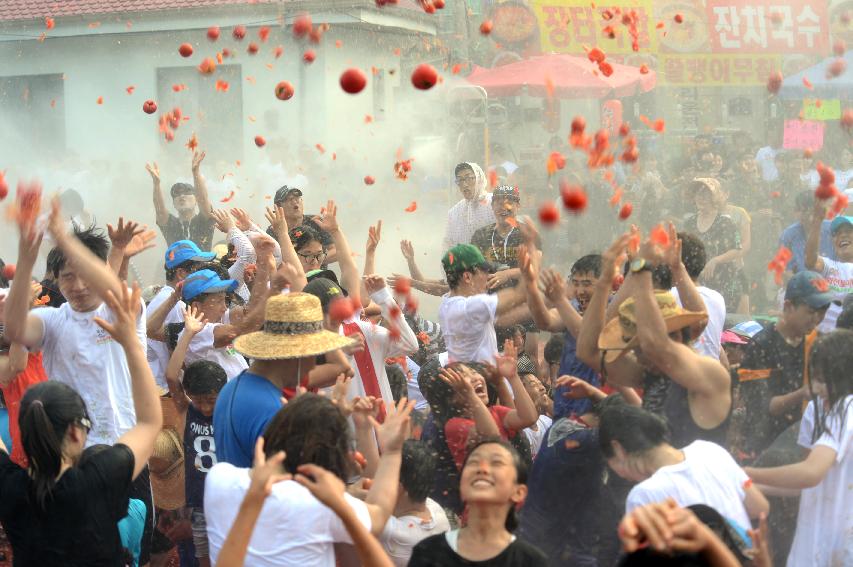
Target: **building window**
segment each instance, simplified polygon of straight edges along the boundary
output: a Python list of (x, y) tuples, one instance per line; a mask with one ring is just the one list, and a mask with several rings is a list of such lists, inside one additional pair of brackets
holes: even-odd
[[(187, 120), (182, 122), (172, 143), (186, 143), (195, 131), (200, 147), (207, 152), (207, 161), (212, 163), (216, 160), (232, 161), (242, 159), (243, 143), (242, 74), (241, 65), (219, 65), (213, 75), (202, 75), (196, 67), (166, 67), (157, 69), (158, 112), (167, 112), (178, 106)], [(225, 81), (228, 85), (227, 90), (216, 90), (217, 81)], [(162, 143), (167, 143), (161, 134)]]
[(16, 151), (24, 151), (31, 155), (55, 155), (64, 151), (66, 142), (64, 107), (64, 83), (62, 74), (10, 76), (0, 77), (0, 113), (4, 124), (0, 136), (0, 143), (7, 157), (14, 157)]

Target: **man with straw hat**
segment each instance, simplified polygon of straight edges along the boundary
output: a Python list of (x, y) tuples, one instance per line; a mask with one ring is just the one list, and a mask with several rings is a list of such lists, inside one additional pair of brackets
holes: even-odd
[(310, 370), (314, 368), (316, 357), (353, 344), (354, 340), (323, 329), (323, 313), (319, 299), (314, 295), (303, 293), (270, 296), (266, 303), (265, 320), (261, 330), (238, 337), (233, 344), (237, 351), (254, 360), (249, 368), (228, 383), (220, 392), (214, 411), (214, 434), (218, 462), (227, 462), (238, 467), (251, 467), (256, 439), (261, 436), (268, 423), (282, 406), (282, 395), (285, 390), (295, 390)]
[(667, 253), (674, 253), (679, 248), (673, 243), (666, 248), (649, 240), (639, 250), (631, 264), (622, 292), (627, 299), (618, 309), (618, 316), (605, 324), (605, 311), (617, 265), (621, 267), (633, 235), (624, 234), (604, 253), (602, 273), (585, 314), (578, 339), (578, 357), (601, 373), (605, 380), (615, 385), (644, 388), (643, 406), (664, 416), (669, 422), (673, 447), (683, 447), (698, 439), (724, 444), (731, 406), (730, 375), (718, 361), (698, 354), (690, 346), (701, 331), (707, 318), (706, 313), (687, 311), (680, 307), (671, 292), (654, 292), (652, 285), (652, 268), (663, 261)]

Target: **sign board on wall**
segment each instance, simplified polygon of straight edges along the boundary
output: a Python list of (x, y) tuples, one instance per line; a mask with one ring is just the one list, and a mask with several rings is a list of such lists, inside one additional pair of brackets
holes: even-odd
[(799, 149), (803, 150), (808, 149), (815, 151), (820, 150), (823, 144), (825, 124), (821, 121), (799, 120), (786, 120), (784, 123), (783, 144), (783, 148), (788, 149)]

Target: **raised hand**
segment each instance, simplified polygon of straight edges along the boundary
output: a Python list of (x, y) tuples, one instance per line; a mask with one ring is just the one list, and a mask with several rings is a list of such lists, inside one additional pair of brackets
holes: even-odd
[(375, 253), (381, 238), (382, 221), (380, 219), (375, 226), (369, 226), (368, 233), (368, 238), (366, 248), (367, 254)]
[(327, 470), (317, 465), (311, 464), (302, 464), (297, 469), (297, 473), (294, 480), (306, 488), (321, 502), (334, 511), (338, 511), (343, 507), (348, 505), (344, 499), (345, 485), (343, 481), (335, 475)]
[(147, 170), (155, 184), (159, 184), (161, 179), (160, 176), (160, 171), (158, 166), (156, 162), (146, 163), (145, 168)]
[(336, 232), (339, 228), (338, 221), (336, 216), (337, 212), (337, 207), (334, 200), (329, 200), (319, 216), (315, 218), (315, 220), (319, 227), (324, 231), (330, 233)]
[(104, 299), (114, 316), (114, 321), (108, 321), (99, 317), (94, 318), (95, 323), (105, 330), (115, 340), (125, 348), (135, 343), (139, 346), (139, 339), (137, 333), (137, 320), (140, 308), (141, 291), (137, 283), (134, 283), (132, 290), (128, 290), (127, 286), (121, 285), (121, 297), (116, 297), (110, 289), (106, 291)]
[(563, 393), (563, 397), (570, 399), (578, 399), (593, 398), (600, 391), (591, 384), (580, 378), (568, 375), (563, 375), (558, 378), (554, 385), (557, 388), (565, 386), (570, 390)]
[(198, 334), (208, 322), (207, 318), (203, 318), (203, 313), (194, 306), (187, 307), (189, 308), (184, 308), (183, 312), (184, 316), (184, 332), (192, 336)]
[(470, 378), (467, 374), (452, 368), (446, 367), (439, 370), (439, 378), (445, 382), (456, 392), (468, 398), (477, 396)]
[(539, 234), (537, 229), (529, 216), (525, 216), (520, 220), (522, 221), (517, 223), (517, 227), (521, 233), (524, 243), (530, 247), (535, 248), (539, 239)]
[(124, 249), (129, 245), (134, 236), (145, 231), (148, 227), (141, 227), (134, 221), (129, 220), (125, 223), (123, 217), (119, 217), (116, 228), (112, 224), (107, 224), (108, 235), (113, 247)]
[(199, 170), (201, 163), (204, 159), (206, 155), (206, 151), (194, 151), (192, 161), (192, 170), (195, 174)]
[(409, 402), (407, 398), (403, 397), (398, 401), (396, 405), (389, 408), (384, 422), (380, 424), (372, 417), (368, 417), (375, 430), (379, 446), (382, 453), (398, 452), (402, 450), (403, 443), (409, 437), (410, 429), (410, 416), (415, 404), (413, 401)]
[(124, 253), (125, 257), (131, 258), (146, 250), (156, 247), (156, 241), (157, 235), (156, 231), (147, 229), (147, 225), (143, 225), (142, 231), (134, 235), (130, 242), (126, 247)]
[(496, 355), (496, 368), (502, 377), (510, 377), (517, 374), (517, 350), (512, 340), (507, 339), (504, 344), (504, 348), (503, 353)]
[(404, 257), (408, 261), (412, 261), (414, 258), (415, 252), (411, 241), (407, 240), (401, 240), (400, 245), (401, 251)]
[(336, 379), (335, 385), (332, 388), (330, 401), (335, 405), (336, 405), (343, 415), (348, 418), (353, 412), (353, 402), (351, 402), (347, 399), (347, 395), (352, 378), (347, 377), (345, 374), (340, 374)]
[(382, 400), (371, 396), (365, 397), (355, 397), (352, 401), (352, 418), (356, 429), (360, 429), (371, 426), (370, 417), (375, 419), (378, 414)]
[(611, 282), (615, 276), (618, 268), (621, 269), (621, 267), (627, 257), (627, 251), (630, 240), (632, 236), (629, 232), (618, 237), (602, 255), (602, 273), (601, 275), (602, 281)]
[(273, 485), (281, 481), (293, 479), (293, 475), (284, 472), (282, 466), (286, 456), (285, 452), (281, 451), (267, 459), (264, 452), (264, 437), (259, 437), (256, 443), (254, 461), (250, 476), (251, 480), (250, 482), (249, 493), (259, 497), (264, 498), (271, 493)]
[(568, 287), (565, 278), (555, 270), (550, 268), (542, 271), (540, 275), (540, 286), (545, 296), (553, 303), (567, 297), (568, 293)]
[(229, 211), (235, 220), (237, 228), (244, 232), (245, 232), (251, 229), (253, 224), (250, 216), (244, 209), (238, 208), (233, 208)]
[(275, 234), (280, 236), (283, 235), (286, 237), (289, 229), (287, 223), (284, 213), (284, 209), (282, 207), (275, 206), (271, 207), (266, 207), (265, 216)]
[(373, 275), (364, 276), (364, 282), (366, 290), (368, 294), (372, 294), (386, 287), (386, 283), (384, 278), (382, 276), (373, 274)]
[(216, 228), (226, 235), (231, 229), (235, 227), (235, 223), (227, 211), (214, 209), (210, 213), (214, 220)]
[(280, 291), (286, 287), (288, 287), (300, 277), (301, 271), (284, 260), (270, 279), (270, 288)]

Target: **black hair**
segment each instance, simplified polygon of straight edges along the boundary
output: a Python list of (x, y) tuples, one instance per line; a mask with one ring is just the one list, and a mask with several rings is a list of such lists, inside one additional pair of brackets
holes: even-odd
[(652, 285), (655, 290), (660, 290), (669, 291), (673, 286), (671, 269), (665, 264), (660, 264), (653, 267), (651, 271), (652, 273)]
[(232, 279), (226, 268), (218, 261), (211, 261), (209, 262), (197, 262), (192, 271), (193, 273), (202, 270), (207, 269), (213, 271), (222, 280)]
[(96, 444), (86, 448), (83, 451), (77, 464), (79, 466), (81, 466), (88, 462), (91, 458), (100, 453), (110, 448), (112, 446), (105, 444)]
[(558, 364), (561, 362), (565, 339), (559, 334), (554, 334), (549, 339), (545, 345), (543, 354), (545, 361), (549, 364)]
[(187, 183), (181, 182), (176, 182), (170, 189), (170, 196), (174, 199), (176, 195), (175, 194), (180, 191), (181, 194), (190, 194), (195, 195), (195, 187)]
[(520, 324), (516, 324), (510, 328), (510, 332), (513, 337), (517, 334), (519, 334), (524, 338), (526, 338), (527, 330), (524, 325)]
[(309, 225), (301, 225), (294, 228), (289, 231), (289, 236), (295, 250), (297, 251), (306, 246), (312, 241), (316, 241), (323, 245), (323, 249), (325, 252), (326, 248), (319, 232), (314, 228)]
[(176, 348), (179, 337), (184, 328), (185, 324), (182, 320), (181, 322), (167, 323), (164, 325), (165, 333), (164, 331), (167, 347), (170, 353)]
[(197, 395), (218, 394), (227, 382), (227, 375), (223, 368), (216, 362), (208, 360), (197, 360), (186, 366), (182, 381), (185, 392), (189, 395)]
[(31, 386), (24, 395), (21, 401), (19, 419), (22, 446), (29, 461), (29, 470), (32, 480), (31, 489), (34, 500), (38, 507), (44, 511), (50, 498), (62, 465), (62, 447), (68, 427), (88, 418), (85, 403), (79, 394), (71, 387), (61, 382), (48, 381)]
[(836, 329), (853, 330), (853, 306), (848, 306), (843, 308), (836, 321)]
[(286, 455), (283, 468), (294, 475), (300, 465), (309, 463), (320, 466), (330, 471), (343, 481), (347, 481), (352, 470), (350, 456), (350, 432), (347, 420), (336, 406), (327, 398), (316, 394), (306, 393), (289, 402), (272, 418), (263, 435), (265, 442), (264, 450), (268, 458), (280, 451), (284, 451)]
[(3, 269), (6, 265), (4, 261), (0, 258), (0, 287), (7, 288), (9, 287), (10, 283), (8, 279), (2, 275), (3, 271)]
[(583, 256), (574, 262), (570, 270), (570, 275), (573, 275), (581, 273), (593, 273), (596, 278), (600, 277), (602, 268), (602, 256), (599, 254), (589, 254), (584, 256)]
[[(73, 234), (83, 245), (87, 249), (103, 261), (106, 261), (110, 247), (110, 242), (102, 230), (96, 228), (94, 225), (84, 229), (73, 223)], [(60, 273), (66, 265), (67, 259), (63, 251), (57, 246), (50, 250), (47, 259), (47, 272), (53, 275), (54, 280), (58, 278)]]
[(643, 453), (668, 441), (668, 429), (666, 421), (661, 417), (642, 408), (630, 405), (624, 402), (621, 395), (617, 395), (601, 410), (599, 428), (599, 446), (606, 459), (614, 456), (613, 441), (618, 441), (627, 454)]
[(472, 270), (467, 270), (459, 271), (455, 270), (449, 271), (445, 270), (446, 281), (448, 285), (451, 289), (455, 289), (459, 284), (465, 272), (469, 272)]
[(474, 171), (470, 164), (465, 162), (460, 162), (462, 163), (457, 164), (454, 171), (454, 176), (458, 176), (460, 172), (461, 172), (467, 169), (473, 173), (474, 173)]
[(418, 376), (419, 389), (426, 399), (430, 406), (430, 412), (440, 431), (443, 432), (444, 426), (449, 419), (460, 416), (463, 412), (453, 404), (454, 392), (452, 387), (439, 377), (442, 366), (437, 356), (433, 356), (422, 366)]
[(193, 272), (198, 270), (201, 264), (206, 264), (205, 262), (201, 262), (190, 259), (185, 261), (178, 265), (172, 268), (167, 267), (164, 263), (165, 277), (167, 282), (171, 282), (176, 278), (178, 269), (182, 269), (189, 273)]
[(704, 269), (707, 259), (706, 252), (704, 244), (698, 236), (692, 233), (678, 232), (677, 236), (681, 241), (681, 259), (690, 278), (694, 280), (697, 279)]
[(823, 403), (811, 392), (815, 411), (814, 429), (812, 435), (812, 443), (816, 441), (828, 429), (827, 422), (832, 417), (840, 422), (840, 430), (844, 432), (844, 422), (847, 417), (849, 404), (846, 400), (853, 392), (853, 380), (849, 371), (853, 366), (853, 331), (845, 329), (837, 329), (832, 332), (822, 336), (815, 342), (811, 350), (809, 360), (809, 389), (813, 381), (818, 380), (826, 385), (829, 411), (823, 412)]
[[(495, 444), (500, 446), (509, 452), (516, 470), (516, 484), (527, 485), (528, 466), (514, 446), (508, 442), (500, 438), (496, 438), (492, 437), (479, 440), (469, 448), (466, 455), (460, 470), (464, 470), (470, 457), (480, 446), (488, 444)], [(505, 528), (510, 532), (514, 531), (518, 526), (518, 521), (516, 515), (515, 507), (511, 506), (508, 512), (505, 522)]]
[(409, 499), (417, 503), (424, 502), (432, 490), (435, 478), (436, 462), (436, 455), (424, 442), (413, 439), (409, 439), (404, 442), (402, 452), (402, 461), (400, 469), (400, 482), (408, 494)]

